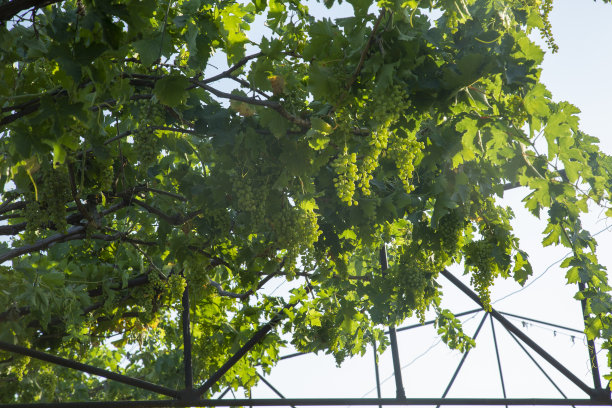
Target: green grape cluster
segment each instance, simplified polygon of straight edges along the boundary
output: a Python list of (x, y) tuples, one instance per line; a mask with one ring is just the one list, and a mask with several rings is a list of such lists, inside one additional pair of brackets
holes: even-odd
[(26, 220), (26, 229), (24, 235), (26, 241), (36, 240), (37, 232), (42, 229), (52, 228), (57, 231), (62, 232), (66, 231), (68, 225), (66, 219), (66, 203), (71, 200), (71, 195), (69, 189), (69, 182), (66, 168), (62, 166), (54, 169), (50, 163), (45, 162), (40, 167), (36, 174), (37, 181), (36, 190), (38, 192), (37, 196), (28, 193), (29, 199), (25, 209), (23, 215)]
[(300, 215), (298, 219), (298, 228), (301, 238), (302, 246), (305, 247), (310, 248), (317, 242), (321, 232), (318, 225), (318, 219), (317, 215), (313, 211), (301, 210)]
[(406, 94), (400, 85), (396, 85), (387, 93), (374, 97), (375, 104), (373, 107), (372, 118), (378, 125), (378, 126), (386, 129), (393, 123), (398, 120), (401, 113), (405, 108), (406, 102)]
[(364, 195), (370, 195), (370, 182), (373, 177), (373, 173), (378, 166), (380, 156), (383, 150), (387, 148), (387, 145), (389, 133), (386, 128), (380, 128), (379, 130), (372, 133), (369, 143), (369, 148), (363, 158), (360, 170), (360, 179), (358, 185), (361, 189)]
[(101, 161), (100, 163), (99, 186), (101, 191), (109, 191), (112, 189), (112, 185), (115, 178), (114, 162), (111, 158), (110, 160)]
[(405, 277), (405, 283), (416, 292), (422, 292), (426, 285), (426, 277), (424, 271), (421, 266), (416, 263), (414, 263), (407, 269)]
[(436, 234), (440, 240), (442, 249), (447, 253), (451, 254), (455, 252), (457, 248), (458, 242), (465, 224), (465, 220), (460, 215), (457, 211), (451, 211), (439, 220), (436, 230)]
[(358, 169), (356, 164), (357, 158), (356, 153), (349, 154), (347, 149), (345, 146), (343, 153), (336, 158), (332, 163), (332, 167), (336, 170), (336, 176), (333, 180), (338, 196), (342, 202), (346, 202), (349, 206), (353, 205), (357, 205), (357, 201), (353, 199), (355, 192), (355, 183), (358, 179)]
[(157, 160), (158, 153), (157, 145), (158, 140), (154, 131), (146, 127), (141, 127), (133, 131), (132, 135), (134, 142), (134, 147), (137, 153), (138, 160), (144, 168), (146, 168)]
[(266, 206), (268, 190), (260, 185), (259, 188), (254, 188), (251, 180), (245, 177), (239, 175), (234, 177), (232, 183), (238, 210), (246, 212), (249, 214), (252, 225), (256, 228), (264, 223), (266, 212)]
[(472, 266), (473, 270), (471, 278), (471, 283), (478, 293), (486, 309), (490, 309), (490, 289), (493, 284), (495, 268), (494, 260), (492, 256), (493, 243), (488, 239), (483, 239), (474, 241), (465, 246), (465, 259), (466, 265)]
[(415, 167), (415, 160), (424, 147), (423, 143), (416, 140), (416, 135), (410, 135), (407, 137), (401, 138), (403, 137), (396, 136), (391, 139), (390, 155), (394, 160), (399, 173), (398, 175), (404, 186), (405, 191), (409, 193), (413, 191), (415, 187), (412, 183), (412, 177)]
[(425, 294), (425, 290), (428, 282), (428, 275), (422, 261), (416, 260), (409, 268), (406, 277), (406, 281), (413, 291), (414, 299), (414, 310), (421, 320), (424, 320), (424, 314), (427, 307), (427, 302)]
[(26, 221), (26, 226), (23, 237), (26, 242), (34, 242), (37, 237), (37, 231), (43, 226), (42, 219), (39, 215), (41, 212), (41, 207), (39, 202), (34, 199), (33, 194), (27, 203), (23, 212), (23, 215)]
[(148, 283), (140, 288), (139, 293), (139, 303), (143, 308), (143, 322), (150, 322), (154, 317), (156, 307), (160, 293), (164, 289), (165, 285), (161, 279), (158, 272), (152, 270), (148, 275)]
[(47, 397), (51, 397), (55, 395), (57, 384), (57, 376), (51, 371), (44, 371), (39, 373), (36, 380), (37, 384), (40, 386), (41, 390), (45, 393)]
[(216, 208), (206, 213), (212, 225), (212, 228), (215, 233), (220, 235), (221, 237), (225, 237), (232, 227), (232, 220), (230, 215), (228, 211), (224, 208)]
[(137, 119), (140, 124), (146, 124), (152, 126), (162, 126), (165, 122), (165, 111), (162, 105), (154, 103), (149, 99), (139, 99), (134, 102), (136, 109)]
[(276, 237), (277, 241), (287, 248), (291, 248), (295, 246), (300, 239), (297, 229), (297, 212), (293, 211), (293, 207), (289, 207), (276, 214), (273, 222), (275, 229)]
[(252, 188), (250, 184), (246, 181), (244, 177), (237, 175), (233, 180), (233, 191), (236, 199), (237, 205), (240, 210), (247, 211), (255, 211), (257, 206), (254, 193)]
[(136, 107), (136, 119), (138, 123), (138, 127), (133, 132), (134, 147), (138, 155), (138, 159), (143, 166), (145, 168), (156, 161), (159, 151), (159, 139), (151, 127), (164, 125), (165, 121), (165, 112), (163, 106), (153, 103), (151, 100), (141, 99), (134, 102)]
[(300, 253), (312, 247), (317, 240), (321, 232), (318, 225), (318, 216), (312, 211), (302, 209), (298, 207), (288, 206), (276, 214), (271, 221), (274, 229), (276, 242), (278, 242), (279, 246), (287, 251), (285, 263), (285, 268), (292, 270)]
[(420, 320), (424, 321), (426, 311), (433, 299), (438, 294), (434, 279), (438, 272), (438, 269), (433, 261), (426, 258), (424, 254), (410, 255), (402, 256), (400, 260), (400, 266), (402, 273), (402, 285), (412, 294), (412, 298), (407, 298), (411, 301), (407, 305), (410, 310), (409, 314), (415, 313)]
[(544, 26), (541, 30), (542, 37), (546, 42), (548, 46), (552, 51), (554, 53), (558, 51), (558, 46), (555, 41), (554, 37), (552, 33), (552, 26), (550, 22), (550, 14), (553, 8), (553, 0), (543, 0), (541, 6), (541, 13), (542, 19)]
[(10, 366), (9, 371), (10, 373), (15, 375), (18, 381), (22, 381), (24, 376), (28, 371), (28, 366), (30, 362), (30, 357), (26, 356), (15, 356)]
[(508, 110), (512, 120), (515, 121), (514, 123), (519, 125), (519, 127), (524, 124), (528, 117), (527, 113), (524, 107), (523, 99), (517, 95), (512, 95), (506, 99), (506, 109)]
[(368, 144), (368, 148), (363, 157), (360, 169), (360, 177), (358, 185), (361, 189), (364, 195), (370, 195), (370, 182), (373, 177), (373, 173), (378, 166), (379, 158), (383, 150), (387, 149), (390, 134), (394, 133), (389, 129), (399, 118), (404, 108), (406, 95), (400, 86), (396, 86), (387, 94), (381, 95), (374, 97), (373, 102), (368, 110), (370, 111), (367, 115), (371, 118), (375, 129), (372, 133)]
[(183, 292), (187, 285), (187, 283), (184, 277), (175, 273), (169, 276), (168, 281), (168, 287), (170, 299), (182, 299)]

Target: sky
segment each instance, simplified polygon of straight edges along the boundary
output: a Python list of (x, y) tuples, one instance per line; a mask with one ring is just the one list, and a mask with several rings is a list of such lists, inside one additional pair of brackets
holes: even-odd
[[(612, 99), (612, 68), (612, 6), (589, 0), (555, 0), (551, 21), (559, 52), (553, 55), (548, 49), (543, 65), (542, 79), (557, 101), (567, 100), (581, 109), (581, 127), (583, 131), (600, 139), (602, 151), (612, 155)], [(493, 307), (501, 311), (577, 329), (583, 330), (580, 303), (572, 298), (577, 288), (565, 284), (565, 272), (558, 266), (567, 252), (561, 248), (542, 248), (541, 241), (545, 224), (524, 210), (521, 201), (527, 193), (522, 188), (508, 191), (502, 202), (513, 208), (516, 215), (514, 228), (523, 248), (530, 253), (535, 275), (524, 289), (514, 282), (498, 281), (493, 289)], [(351, 359), (338, 368), (330, 356), (312, 354), (281, 361), (266, 378), (287, 397), (376, 397), (373, 355), (368, 352), (364, 357)], [(432, 326), (424, 326), (398, 333), (403, 382), (407, 397), (440, 397), (462, 356), (459, 352), (449, 350), (440, 340)], [(491, 325), (488, 317), (477, 339), (477, 347), (471, 351), (448, 395), (452, 397), (503, 397), (492, 334)], [(560, 394), (497, 322), (495, 328), (507, 397), (532, 397), (561, 398)], [(584, 335), (516, 318), (509, 319), (587, 384), (592, 385), (589, 359)], [(600, 209), (594, 207), (584, 223), (592, 233), (598, 232), (600, 264), (612, 269), (612, 252), (609, 244), (612, 233), (606, 229), (611, 223), (605, 220)], [(444, 295), (443, 306), (457, 313), (476, 308), (474, 303), (441, 279)], [(379, 357), (382, 397), (395, 397), (395, 389), (390, 351)], [(569, 398), (586, 398), (585, 394), (536, 355), (536, 360)], [(462, 317), (466, 333), (473, 334), (483, 317), (483, 313)], [(277, 396), (262, 383), (253, 392), (253, 398), (272, 398)], [(605, 353), (600, 353), (598, 357), (602, 373), (607, 373)], [(457, 267), (452, 270), (459, 276), (463, 270)]]

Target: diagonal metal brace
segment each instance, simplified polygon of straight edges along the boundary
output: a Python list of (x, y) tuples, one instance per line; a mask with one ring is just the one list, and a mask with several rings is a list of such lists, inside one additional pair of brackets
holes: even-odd
[(175, 398), (179, 398), (181, 392), (145, 381), (82, 363), (60, 357), (36, 350), (0, 341), (0, 349), (14, 353), (27, 356), (61, 366), (77, 370), (83, 372), (102, 377), (142, 389), (154, 392), (163, 395)]
[[(281, 398), (284, 399), (286, 399), (286, 397), (268, 381), (266, 380), (264, 376), (263, 376), (259, 373), (257, 373), (258, 376), (262, 381), (266, 385), (276, 394)], [(292, 407), (290, 408), (297, 408), (293, 405), (289, 405)]]
[[(493, 317), (503, 325), (505, 329), (514, 334), (560, 372), (567, 378), (586, 393), (593, 399), (600, 400), (601, 396), (597, 391), (591, 388), (547, 352), (508, 320), (499, 312), (492, 308), (489, 312)], [(441, 274), (478, 304), (485, 308), (477, 294), (446, 269), (444, 269)]]
[[(195, 390), (195, 395), (201, 396), (205, 393), (227, 373), (235, 364), (264, 338), (285, 316), (284, 312), (282, 311), (274, 316), (270, 321), (262, 326), (237, 352), (226, 361), (227, 362), (208, 378), (205, 383)], [(287, 306), (287, 310), (293, 308), (297, 303), (292, 303)]]

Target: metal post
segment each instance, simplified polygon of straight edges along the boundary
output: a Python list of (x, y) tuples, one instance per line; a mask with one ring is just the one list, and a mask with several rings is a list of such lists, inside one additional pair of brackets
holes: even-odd
[[(391, 346), (392, 355), (395, 381), (396, 385), (396, 397), (399, 399), (405, 399), (406, 397), (403, 385), (399, 355), (395, 326), (393, 325), (389, 327), (389, 335)], [(380, 250), (380, 260), (381, 268), (384, 274), (388, 268), (388, 264), (387, 255), (385, 244), (383, 244)]]
[[(373, 353), (374, 357), (375, 375), (377, 394), (377, 396), (380, 400), (381, 396), (381, 385), (380, 381), (379, 368), (377, 354), (377, 347), (375, 338), (373, 338)], [(379, 408), (382, 408), (382, 405), (379, 405)]]
[(506, 393), (501, 363), (499, 351), (494, 325), (493, 319), (491, 315), (489, 315), (491, 326), (492, 333), (494, 344), (499, 373), (501, 384), (503, 397), (506, 398)]
[(184, 364), (185, 388), (189, 390), (193, 389), (192, 351), (192, 346), (190, 324), (190, 308), (188, 286), (186, 286), (183, 293), (182, 300), (182, 326), (183, 332)]

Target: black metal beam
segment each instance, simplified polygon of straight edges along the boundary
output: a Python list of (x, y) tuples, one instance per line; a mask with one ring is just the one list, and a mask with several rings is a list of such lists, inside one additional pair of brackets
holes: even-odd
[(508, 316), (516, 318), (523, 320), (532, 322), (545, 325), (547, 326), (554, 327), (565, 330), (577, 333), (578, 334), (584, 335), (584, 332), (576, 329), (556, 324), (539, 320), (526, 317), (514, 314), (501, 311), (498, 312), (502, 314), (503, 315)]
[[(381, 386), (379, 370), (378, 359), (377, 350), (377, 346), (375, 338), (373, 338), (373, 352), (374, 358), (375, 376), (377, 395), (377, 396), (380, 400), (381, 397)], [(379, 408), (382, 408), (382, 405), (379, 405)]]
[[(236, 353), (227, 360), (225, 364), (209, 377), (209, 379), (201, 386), (195, 390), (195, 393), (200, 396), (206, 392), (218, 381), (222, 378), (225, 373), (229, 370), (245, 355), (255, 346), (281, 321), (284, 316), (284, 312), (282, 311), (274, 316), (269, 322), (265, 324), (258, 330), (255, 333)], [(291, 304), (286, 307), (289, 308), (293, 308), (296, 304)]]
[(218, 398), (218, 399), (222, 399), (231, 389), (231, 386), (228, 386), (220, 395)]
[[(495, 309), (491, 308), (489, 312), (493, 317), (503, 325), (505, 329), (514, 334), (560, 372), (588, 395), (593, 398), (599, 398), (597, 391), (591, 388), (553, 357), (535, 342), (509, 321)], [(479, 305), (484, 307), (478, 295), (446, 269), (440, 273), (450, 281), (474, 301)]]
[(502, 391), (503, 398), (507, 398), (504, 380), (499, 351), (496, 335), (495, 330), (493, 319), (493, 317), (489, 314), (490, 321), (492, 333), (498, 368), (501, 383)]
[(390, 327), (389, 333), (394, 371), (394, 375), (396, 387), (396, 397), (401, 399), (406, 398), (405, 391), (403, 385), (401, 370), (401, 364), (400, 364), (398, 347), (396, 333), (394, 327)]
[[(396, 386), (396, 398), (406, 398), (401, 372), (401, 368), (396, 332), (395, 326), (389, 326), (389, 335), (391, 348), (395, 382)], [(382, 272), (384, 274), (388, 267), (387, 253), (385, 244), (383, 244), (379, 253)]]
[[(459, 372), (467, 358), (470, 350), (467, 350), (463, 355), (450, 380), (444, 392), (443, 391), (442, 399), (444, 399), (450, 390)], [(476, 339), (486, 319), (487, 314), (485, 314), (479, 324), (473, 336), (474, 341)], [(441, 404), (437, 404), (436, 408), (439, 408)]]
[(298, 352), (294, 353), (283, 356), (280, 357), (279, 360), (283, 360), (292, 358), (300, 356), (303, 356), (308, 354), (310, 353), (302, 352)]
[(183, 293), (182, 300), (182, 309), (183, 307), (182, 316), (183, 342), (185, 385), (186, 390), (193, 389), (192, 351), (192, 346), (190, 324), (190, 307), (188, 286), (186, 286)]
[(379, 405), (396, 406), (411, 406), (415, 405), (428, 406), (442, 405), (449, 406), (501, 406), (505, 405), (528, 406), (610, 406), (609, 401), (589, 399), (527, 398), (511, 398), (507, 399), (499, 398), (410, 398), (406, 399), (386, 398), (299, 398), (282, 399), (220, 399), (183, 400), (107, 401), (99, 402), (95, 401), (50, 403), (22, 403), (0, 404), (0, 408), (151, 408), (174, 407), (178, 408), (195, 407), (231, 407), (251, 405), (255, 407), (275, 406), (288, 407), (292, 405), (299, 406), (375, 406)]
[(56, 356), (36, 350), (0, 341), (0, 349), (10, 352), (26, 356), (90, 374), (102, 377), (138, 388), (150, 391), (159, 394), (176, 398), (180, 397), (180, 392), (172, 389), (141, 380), (75, 361)]
[[(284, 399), (286, 399), (286, 397), (268, 381), (259, 373), (257, 373), (258, 376), (264, 383), (266, 385), (276, 394), (281, 398)], [(296, 408), (295, 406), (291, 405), (292, 408)]]

